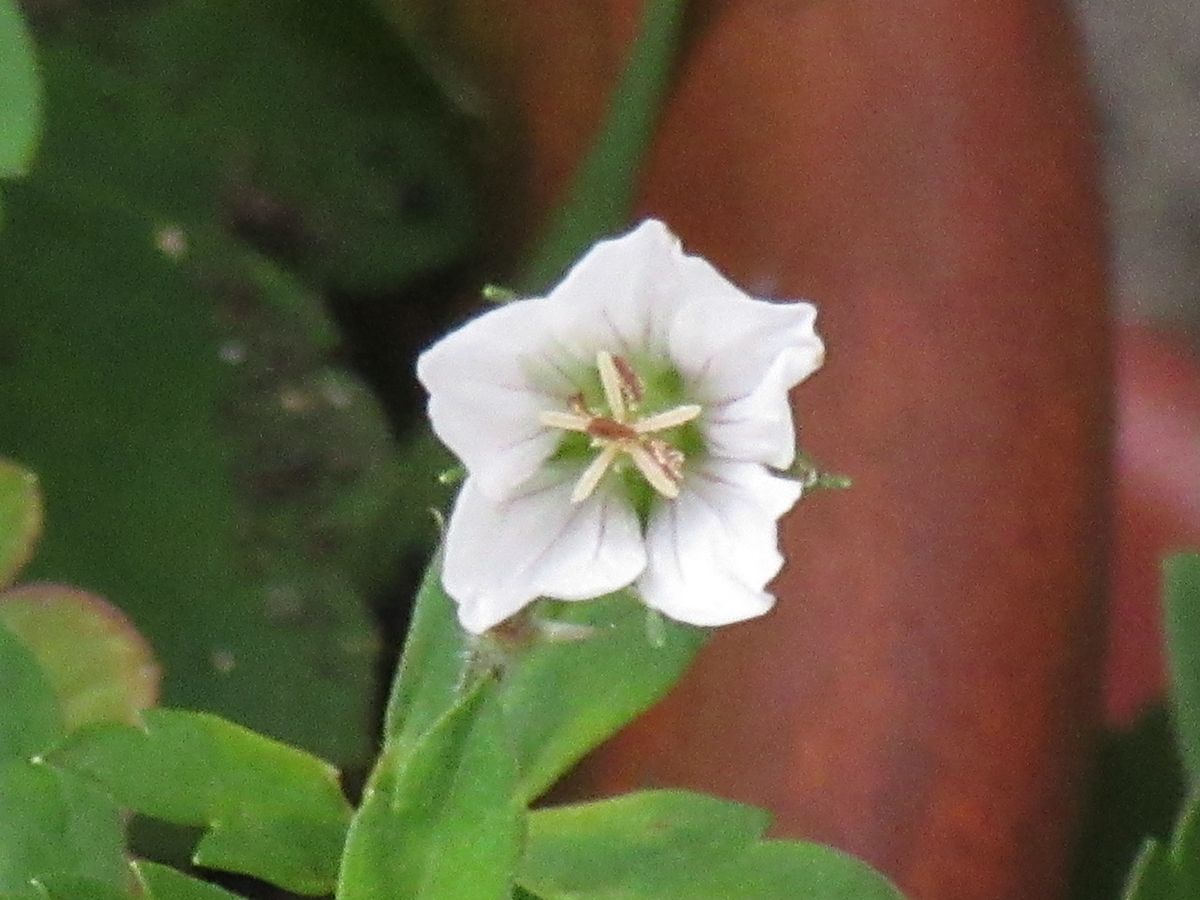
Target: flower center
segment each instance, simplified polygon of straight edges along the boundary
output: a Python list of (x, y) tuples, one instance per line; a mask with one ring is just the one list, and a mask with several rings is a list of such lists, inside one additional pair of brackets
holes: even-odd
[(571, 502), (579, 503), (591, 496), (605, 474), (626, 456), (656, 492), (669, 499), (677, 498), (683, 475), (684, 453), (662, 437), (661, 433), (693, 421), (700, 416), (701, 406), (693, 404), (678, 405), (662, 412), (641, 417), (639, 409), (644, 399), (644, 387), (641, 379), (627, 360), (606, 351), (598, 351), (596, 365), (607, 410), (588, 408), (582, 393), (570, 398), (570, 411), (549, 410), (539, 414), (539, 422), (549, 427), (587, 435), (592, 448), (599, 451), (586, 467), (572, 491)]

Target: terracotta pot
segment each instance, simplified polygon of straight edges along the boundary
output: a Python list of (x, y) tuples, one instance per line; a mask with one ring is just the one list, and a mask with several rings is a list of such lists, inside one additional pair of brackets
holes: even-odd
[[(852, 491), (802, 502), (783, 528), (790, 564), (778, 581), (779, 606), (770, 617), (722, 632), (675, 695), (584, 765), (573, 787), (579, 794), (654, 785), (688, 785), (772, 808), (781, 834), (818, 838), (861, 855), (890, 873), (916, 900), (1053, 899), (1062, 890), (1097, 703), (1108, 472), (1109, 358), (1103, 233), (1090, 117), (1075, 38), (1061, 3), (1038, 0), (733, 0), (696, 5), (689, 48), (644, 181), (642, 212), (658, 215), (747, 289), (779, 297), (807, 296), (820, 303), (830, 362), (796, 397), (805, 448), (856, 481)], [(633, 27), (637, 3), (562, 3), (558, 0), (463, 0), (447, 31), (475, 35), (493, 88), (505, 95), (526, 131), (531, 180), (521, 183), (541, 212), (555, 199), (596, 122)]]

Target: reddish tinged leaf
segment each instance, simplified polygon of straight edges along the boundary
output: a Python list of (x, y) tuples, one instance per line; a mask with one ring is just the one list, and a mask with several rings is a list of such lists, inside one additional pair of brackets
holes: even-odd
[(60, 702), (67, 732), (104, 721), (138, 725), (141, 711), (155, 705), (159, 684), (159, 669), (148, 644), (122, 612), (98, 596), (63, 585), (40, 583), (14, 588), (0, 594), (0, 621), (34, 653), (51, 683)]

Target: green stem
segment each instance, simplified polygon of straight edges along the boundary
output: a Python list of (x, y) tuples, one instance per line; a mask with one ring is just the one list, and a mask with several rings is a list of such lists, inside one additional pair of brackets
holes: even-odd
[(566, 200), (556, 211), (533, 253), (520, 286), (527, 291), (541, 290), (555, 282), (569, 264), (598, 239), (624, 227), (632, 211), (640, 168), (655, 132), (659, 113), (670, 85), (681, 37), (686, 0), (647, 0), (639, 35), (612, 99), (597, 140), (575, 176)]

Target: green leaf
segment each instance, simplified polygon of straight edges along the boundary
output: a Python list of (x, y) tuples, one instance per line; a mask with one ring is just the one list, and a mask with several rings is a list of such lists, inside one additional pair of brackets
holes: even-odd
[(1185, 777), (1178, 755), (1173, 724), (1165, 706), (1157, 704), (1143, 712), (1131, 728), (1102, 734), (1097, 746), (1088, 800), (1083, 814), (1071, 881), (1071, 900), (1089, 900), (1117, 896), (1148, 836), (1169, 837), (1186, 798)]
[(650, 0), (646, 3), (640, 34), (631, 51), (630, 58), (615, 90), (598, 138), (575, 177), (567, 199), (558, 208), (532, 257), (533, 261), (523, 280), (525, 287), (537, 291), (556, 280), (566, 266), (600, 237), (613, 233), (625, 225), (632, 209), (640, 165), (655, 131), (658, 114), (669, 87), (682, 31), (686, 0)]
[(1122, 900), (1191, 900), (1200, 895), (1200, 794), (1195, 794), (1189, 801), (1178, 821), (1169, 846), (1152, 839), (1146, 841), (1130, 873)]
[(0, 763), (28, 760), (43, 752), (63, 734), (62, 715), (51, 684), (32, 653), (16, 636), (0, 624), (0, 680), (4, 693), (3, 713), (0, 717)]
[(60, 585), (33, 584), (0, 593), (0, 621), (32, 651), (53, 686), (62, 711), (67, 732), (101, 722), (139, 723), (139, 712), (155, 704), (159, 674), (149, 646), (123, 614), (100, 597)]
[(69, 773), (57, 771), (44, 763), (22, 760), (0, 764), (0, 892), (19, 892), (34, 879), (45, 880), (54, 877), (87, 877), (120, 889), (125, 880), (124, 837), (116, 805), (92, 784)]
[(217, 886), (189, 876), (163, 865), (148, 861), (138, 861), (133, 864), (133, 870), (142, 889), (145, 900), (232, 900), (237, 896)]
[(95, 779), (128, 809), (173, 823), (208, 827), (194, 855), (197, 864), (258, 877), (300, 894), (329, 893), (336, 880), (338, 859), (351, 810), (339, 787), (337, 771), (319, 759), (211, 715), (170, 710), (152, 710), (144, 713), (145, 731), (121, 726), (104, 726), (72, 736), (48, 758), (54, 766)]
[(1200, 895), (1200, 739), (1200, 553), (1188, 552), (1169, 557), (1165, 562), (1164, 621), (1169, 662), (1172, 675), (1171, 694), (1176, 735), (1181, 757), (1192, 787), (1192, 796), (1177, 822), (1169, 847), (1156, 840), (1146, 841), (1126, 883), (1124, 900), (1188, 900)]
[(10, 583), (29, 560), (41, 532), (42, 522), (42, 509), (41, 496), (36, 476), (13, 463), (0, 459), (0, 588)]
[(52, 685), (40, 668), (33, 653), (15, 636), (0, 624), (0, 682), (6, 695), (0, 722), (0, 893), (28, 894), (31, 881), (52, 876), (94, 878), (113, 886), (123, 884), (124, 842), (118, 810), (109, 798), (87, 781), (44, 764), (43, 756), (63, 734), (63, 723)]
[(530, 815), (527, 849), (517, 877), (521, 885), (545, 900), (580, 900), (621, 897), (625, 900), (710, 900), (723, 896), (740, 900), (790, 900), (799, 896), (819, 900), (897, 900), (901, 894), (871, 868), (829, 848), (813, 844), (759, 840), (770, 818), (760, 810), (702, 795), (679, 791), (652, 791), (597, 802), (542, 810)]
[(39, 135), (41, 96), (33, 44), (15, 0), (0, 0), (0, 179), (24, 174), (31, 163)]
[(462, 702), (463, 690), (474, 660), (472, 641), (458, 624), (453, 604), (445, 593), (441, 583), (441, 554), (439, 550), (426, 570), (416, 598), (407, 638), (394, 681), (385, 716), (384, 734), (388, 743), (413, 742), (425, 734), (440, 719)]
[[(543, 604), (518, 647), (507, 647), (473, 641), (459, 626), (453, 603), (441, 587), (439, 559), (433, 560), (419, 593), (413, 623), (390, 700), (385, 731), (390, 738), (411, 742), (458, 701), (472, 666), (494, 661), (503, 668), (498, 699), (503, 704), (518, 763), (520, 797), (527, 802), (537, 797), (584, 755), (666, 694), (681, 676), (707, 638), (707, 631), (665, 621), (662, 646), (652, 646), (645, 629), (645, 608), (625, 592), (585, 603)], [(539, 629), (537, 615), (589, 637), (559, 641)]]
[(70, 875), (50, 875), (38, 879), (37, 886), (40, 892), (37, 896), (51, 900), (129, 900), (129, 894), (127, 889), (92, 878)]
[(507, 900), (511, 895), (511, 874), (519, 852), (524, 813), (523, 806), (515, 798), (516, 769), (494, 678), (487, 676), (478, 679), (449, 711), (413, 742), (392, 741), (380, 758), (349, 834), (338, 893), (339, 900), (373, 900), (384, 897), (402, 897), (408, 900)]
[(513, 654), (504, 671), (502, 699), (515, 745), (521, 777), (520, 794), (528, 803), (544, 792), (586, 754), (663, 697), (678, 682), (708, 638), (706, 630), (663, 619), (655, 642), (647, 632), (646, 607), (626, 591), (585, 603), (544, 604), (539, 612), (559, 626), (568, 626), (590, 635), (578, 640), (556, 640), (548, 636)]
[(1175, 830), (1170, 850), (1178, 894), (1182, 897), (1200, 897), (1200, 794), (1194, 796), (1183, 812)]
[(1171, 691), (1180, 750), (1193, 787), (1200, 786), (1200, 553), (1182, 553), (1167, 559), (1165, 567), (1164, 619), (1172, 679)]

